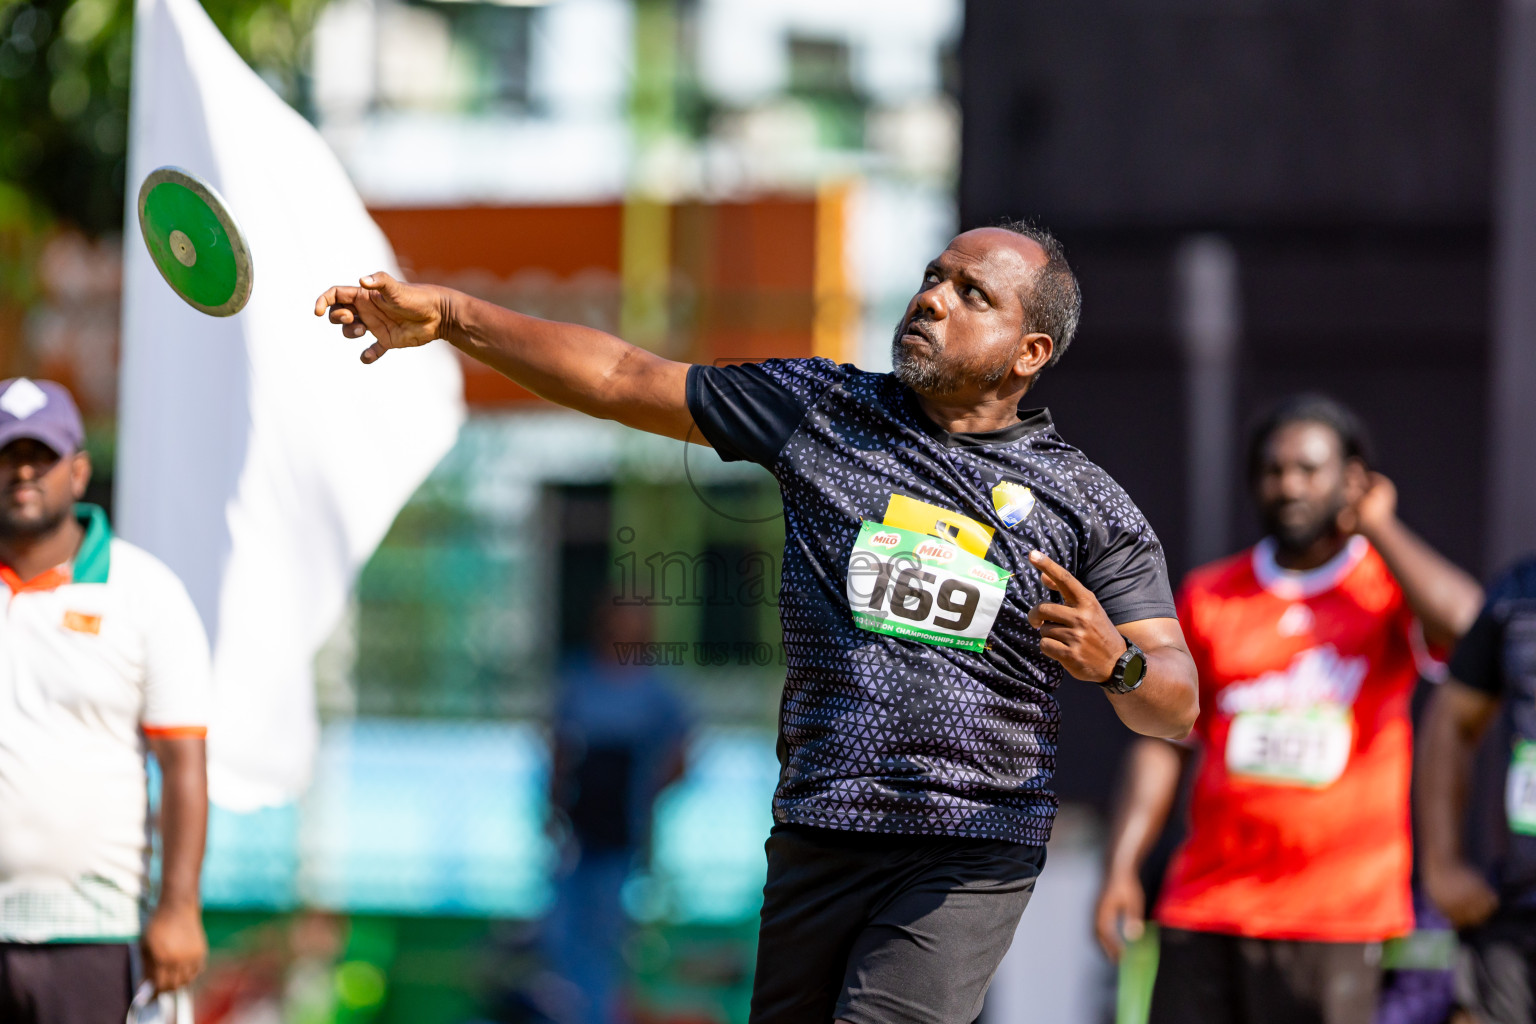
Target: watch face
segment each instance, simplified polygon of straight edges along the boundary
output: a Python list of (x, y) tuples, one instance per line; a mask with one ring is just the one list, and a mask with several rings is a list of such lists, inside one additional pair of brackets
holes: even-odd
[(1138, 651), (1127, 660), (1121, 682), (1124, 687), (1135, 687), (1141, 680), (1146, 668), (1145, 656)]

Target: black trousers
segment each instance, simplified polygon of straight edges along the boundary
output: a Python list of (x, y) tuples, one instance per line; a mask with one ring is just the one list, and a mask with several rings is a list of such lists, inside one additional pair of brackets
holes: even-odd
[(1161, 932), (1158, 972), (1153, 992), (1149, 1024), (1372, 1024), (1381, 983), (1380, 944), (1271, 940), (1165, 928)]
[(1529, 1024), (1536, 1019), (1536, 938), (1536, 915), (1522, 914), (1517, 916), (1500, 917), (1462, 936), (1462, 947), (1456, 970), (1457, 1003), (1476, 1015), (1480, 1024)]
[(84, 943), (34, 944), (0, 943), (0, 1022), (7, 1024), (123, 1024), (133, 998), (131, 947), (125, 944), (92, 944)]
[(828, 1024), (837, 1018), (857, 1024), (970, 1024), (978, 1017), (986, 990), (1013, 937), (1045, 860), (1044, 848), (998, 841), (901, 836), (776, 826), (767, 843), (768, 865), (751, 1014), (752, 1024)]

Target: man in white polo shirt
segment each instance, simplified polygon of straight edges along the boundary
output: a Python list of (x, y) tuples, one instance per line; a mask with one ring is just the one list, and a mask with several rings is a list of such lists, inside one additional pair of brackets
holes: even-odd
[[(211, 663), (201, 622), (181, 582), (157, 559), (112, 535), (102, 509), (80, 503), (91, 473), (80, 416), (68, 392), (57, 383), (17, 378), (0, 384), (0, 598), (6, 602), (0, 618), (0, 1020), (12, 1024), (123, 1024), (133, 994), (135, 945), (142, 954), (142, 975), (164, 991), (185, 986), (197, 975), (207, 954), (200, 913), (199, 882), (207, 813), (204, 743)], [(152, 828), (147, 789), (147, 751), (155, 753), (163, 779), (159, 816), (163, 876), (152, 912), (148, 881)]]

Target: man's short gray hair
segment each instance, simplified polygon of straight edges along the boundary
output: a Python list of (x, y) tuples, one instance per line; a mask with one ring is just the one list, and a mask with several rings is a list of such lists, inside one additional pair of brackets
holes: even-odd
[(1004, 220), (997, 227), (1026, 237), (1041, 247), (1047, 258), (1046, 264), (1037, 272), (1031, 294), (1026, 298), (1024, 312), (1026, 333), (1045, 333), (1053, 339), (1054, 347), (1047, 367), (1054, 366), (1065, 353), (1075, 335), (1080, 320), (1082, 301), (1080, 286), (1067, 261), (1064, 249), (1059, 240), (1046, 229), (1026, 220)]

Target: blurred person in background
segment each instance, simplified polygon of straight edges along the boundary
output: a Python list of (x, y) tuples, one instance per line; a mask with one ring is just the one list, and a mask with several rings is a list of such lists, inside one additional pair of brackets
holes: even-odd
[[(1464, 945), (1458, 968), (1457, 1000), (1481, 1024), (1529, 1024), (1536, 1019), (1536, 810), (1536, 557), (1512, 566), (1490, 588), (1486, 604), (1451, 659), (1448, 679), (1431, 701), (1421, 734), (1416, 792), (1423, 880), (1427, 893), (1461, 933)], [(1475, 867), (1462, 851), (1469, 791), (1477, 789), (1503, 810), (1497, 825), (1487, 828), (1488, 855)], [(1497, 722), (1499, 771), (1473, 774), (1473, 756), (1486, 729)]]
[(597, 602), (591, 617), (589, 650), (564, 665), (552, 726), (551, 804), (555, 836), (562, 846), (563, 875), (557, 881), (557, 901), (545, 928), (551, 967), (573, 990), (569, 1018), (582, 1024), (610, 1024), (623, 1018), (621, 1002), (622, 950), (629, 928), (621, 897), (625, 880), (648, 856), (654, 803), (663, 789), (683, 776), (691, 714), (655, 668), (644, 667), (646, 646), (653, 640), (649, 607), (619, 603), (611, 593)]
[[(204, 738), (211, 681), (209, 650), (201, 621), (181, 582), (159, 560), (113, 535), (102, 508), (80, 503), (91, 474), (81, 419), (69, 393), (57, 383), (20, 378), (0, 383), (0, 577), (8, 588), (6, 612), (0, 620), (0, 909), (0, 1019), (9, 1024), (123, 1024), (133, 996), (136, 944), (144, 977), (163, 993), (189, 985), (207, 957), (198, 890), (207, 815)], [(149, 874), (151, 825), (146, 756), (152, 750), (161, 770), (161, 885), (150, 909)]]
[(1410, 701), (1429, 647), (1449, 648), (1471, 623), (1482, 596), (1476, 581), (1430, 548), (1397, 518), (1395, 487), (1369, 469), (1366, 433), (1355, 414), (1327, 397), (1305, 394), (1280, 403), (1259, 425), (1249, 444), (1249, 479), (1267, 536), (1253, 548), (1191, 572), (1181, 589), (1178, 611), (1201, 675), (1201, 713), (1189, 745), (1139, 740), (1128, 754), (1095, 921), (1098, 940), (1112, 960), (1142, 931), (1145, 897), (1138, 870), (1167, 820), (1187, 758), (1199, 755), (1190, 808), (1189, 835), (1171, 864), (1158, 906), (1160, 954), (1150, 1013), (1153, 1024), (1370, 1024), (1380, 985), (1380, 942), (1413, 929), (1409, 792), (1412, 755)]
[(380, 272), (318, 296), (315, 307), (352, 338), (374, 335), (363, 361), (442, 338), (552, 401), (654, 433), (711, 446), (725, 461), (750, 460), (770, 470), (780, 485), (786, 535), (779, 608), (788, 666), (779, 719), (779, 784), (774, 797), (751, 1011), (753, 1023), (968, 1024), (975, 1020), (1040, 875), (1058, 804), (1052, 786), (1059, 730), (1057, 691), (1068, 675), (1100, 688), (1122, 723), (1141, 734), (1182, 739), (1196, 720), (1197, 675), (1179, 627), (1161, 545), (1139, 508), (1108, 474), (1060, 436), (1047, 410), (1022, 407), (1028, 390), (1066, 353), (1081, 314), (1081, 292), (1060, 243), (1042, 227), (1016, 222), (958, 234), (924, 267), (892, 338), (893, 373), (873, 373), (818, 357), (708, 366), (671, 361), (596, 330), (524, 316), (438, 286), (403, 284)]

